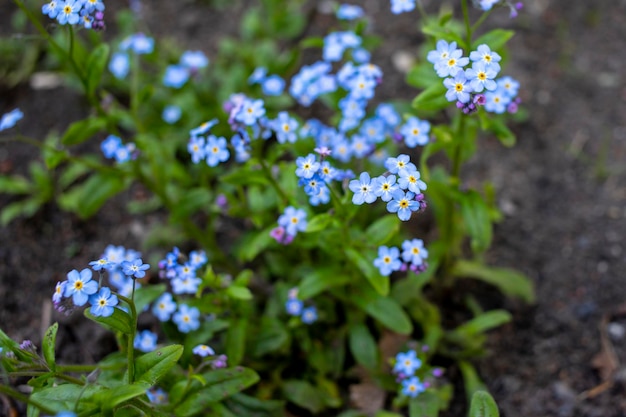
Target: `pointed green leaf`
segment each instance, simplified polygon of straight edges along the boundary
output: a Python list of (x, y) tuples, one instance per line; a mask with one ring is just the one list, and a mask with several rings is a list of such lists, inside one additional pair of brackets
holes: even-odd
[(445, 98), (446, 88), (442, 82), (432, 84), (418, 95), (415, 98), (412, 103), (413, 108), (417, 110), (430, 111), (438, 111), (448, 107), (451, 103)]
[(504, 310), (492, 310), (479, 315), (466, 322), (454, 329), (452, 333), (459, 335), (463, 338), (469, 338), (500, 326), (511, 321), (512, 317), (510, 313)]
[(117, 331), (121, 332), (125, 334), (131, 334), (133, 329), (132, 319), (130, 315), (119, 308), (115, 308), (113, 313), (110, 317), (95, 316), (91, 313), (90, 309), (85, 309), (84, 312), (85, 317), (102, 325), (106, 328), (110, 330)]
[(89, 139), (106, 127), (106, 119), (95, 117), (90, 117), (79, 121), (72, 123), (66, 131), (61, 140), (61, 144), (68, 146), (79, 144)]
[(515, 31), (509, 30), (499, 29), (495, 29), (488, 32), (476, 39), (473, 43), (473, 48), (471, 49), (476, 49), (479, 45), (486, 44), (490, 47), (491, 50), (495, 50), (499, 49), (504, 46), (507, 41), (513, 37)]
[(439, 414), (439, 399), (437, 395), (429, 389), (415, 397), (410, 399), (409, 406), (409, 417), (437, 417)]
[(351, 352), (358, 363), (371, 370), (375, 370), (378, 365), (378, 351), (375, 339), (374, 338), (365, 324), (359, 323), (350, 327), (349, 332), (349, 343)]
[(326, 229), (330, 225), (334, 218), (334, 216), (328, 213), (323, 213), (315, 216), (308, 222), (306, 228), (305, 232), (309, 233), (316, 232)]
[(167, 288), (165, 284), (158, 284), (156, 285), (152, 285), (140, 287), (135, 290), (134, 299), (135, 307), (138, 312), (144, 311), (144, 308), (154, 301), (161, 295), (165, 292)]
[(491, 244), (492, 238), (492, 225), (490, 217), (489, 209), (486, 204), (484, 198), (478, 193), (474, 191), (467, 191), (463, 196), (460, 202), (461, 206), (461, 214), (468, 233), (471, 238), (471, 247), (475, 254), (480, 254), (486, 251)]
[(247, 321), (244, 319), (238, 319), (233, 321), (228, 329), (226, 337), (226, 353), (230, 364), (237, 365), (242, 361), (245, 351), (245, 347), (247, 327)]
[(323, 266), (313, 270), (305, 275), (299, 286), (298, 295), (303, 299), (310, 299), (328, 289), (348, 284), (351, 279), (349, 275), (344, 273), (336, 266)]
[(110, 410), (131, 399), (145, 394), (150, 387), (146, 382), (141, 381), (131, 384), (126, 384), (104, 391), (99, 392), (94, 398), (101, 404), (103, 411)]
[(486, 391), (486, 387), (480, 378), (474, 366), (470, 363), (466, 361), (459, 361), (458, 365), (462, 375), (465, 388), (466, 395), (468, 403), (476, 391)]
[(499, 411), (496, 403), (493, 398), (488, 392), (484, 391), (476, 391), (472, 396), (469, 414), (469, 417), (499, 417)]
[(389, 293), (389, 277), (382, 276), (377, 268), (373, 264), (373, 262), (352, 248), (345, 249), (345, 253), (349, 260), (360, 270), (371, 285), (379, 294), (384, 296)]
[(58, 330), (58, 323), (56, 322), (48, 328), (44, 336), (42, 343), (42, 350), (43, 356), (50, 370), (54, 371), (56, 369), (55, 352), (56, 335)]
[(95, 214), (100, 208), (104, 204), (112, 197), (122, 191), (126, 188), (126, 182), (119, 176), (101, 173), (97, 173), (89, 177), (85, 182), (75, 186), (65, 193), (60, 196), (59, 203), (64, 209), (75, 212), (82, 218), (88, 218)]
[(135, 381), (138, 383), (144, 382), (152, 386), (156, 384), (160, 379), (164, 377), (171, 368), (175, 366), (183, 351), (183, 345), (169, 345), (143, 355), (135, 360)]
[(246, 287), (234, 285), (228, 287), (226, 291), (229, 296), (234, 299), (245, 300), (249, 300), (253, 298), (253, 296), (250, 290)]
[(322, 392), (308, 382), (301, 380), (288, 380), (283, 382), (283, 391), (286, 398), (290, 401), (308, 410), (314, 414), (317, 414), (325, 408), (324, 396)]
[(87, 94), (91, 95), (95, 92), (97, 87), (100, 82), (103, 72), (107, 64), (110, 51), (110, 46), (106, 43), (100, 43), (90, 54), (87, 60)]
[(383, 245), (396, 235), (400, 228), (401, 221), (394, 215), (386, 215), (373, 222), (366, 230), (366, 240), (370, 245), (377, 246)]

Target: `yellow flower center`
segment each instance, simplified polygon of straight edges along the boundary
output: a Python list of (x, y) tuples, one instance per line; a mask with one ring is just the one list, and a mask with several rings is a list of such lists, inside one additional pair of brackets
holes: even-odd
[(83, 282), (79, 280), (74, 282), (74, 289), (77, 290), (81, 290), (83, 287)]

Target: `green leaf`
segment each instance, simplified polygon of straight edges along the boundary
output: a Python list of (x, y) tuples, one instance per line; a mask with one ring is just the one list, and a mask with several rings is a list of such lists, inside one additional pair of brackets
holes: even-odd
[(504, 294), (511, 297), (518, 297), (530, 304), (535, 302), (535, 294), (533, 284), (531, 280), (520, 272), (506, 268), (491, 267), (478, 262), (459, 260), (454, 266), (452, 270), (453, 275), (462, 278), (472, 278), (481, 280), (497, 287)]
[(314, 414), (317, 414), (325, 408), (324, 394), (317, 389), (307, 381), (299, 380), (287, 380), (283, 382), (283, 392), (286, 398), (297, 405), (308, 410)]
[(454, 329), (451, 333), (458, 335), (463, 338), (470, 338), (474, 336), (485, 332), (489, 330), (500, 326), (511, 321), (512, 317), (510, 313), (504, 310), (493, 310), (481, 314)]
[(401, 221), (394, 215), (386, 215), (373, 222), (367, 229), (365, 233), (368, 244), (375, 246), (383, 245), (396, 235), (400, 228)]
[(2, 175), (0, 178), (0, 193), (17, 194), (27, 194), (31, 192), (33, 188), (29, 180), (22, 176), (16, 175), (11, 177)]
[(64, 209), (75, 212), (82, 218), (88, 218), (95, 214), (100, 208), (104, 204), (112, 197), (126, 188), (126, 182), (119, 176), (101, 173), (96, 173), (83, 183), (76, 186), (60, 196), (59, 203)]
[(438, 417), (440, 408), (438, 396), (430, 390), (421, 393), (417, 396), (410, 399), (409, 406), (409, 417)]
[(61, 140), (61, 144), (68, 146), (79, 144), (89, 139), (106, 127), (106, 120), (98, 117), (88, 117), (88, 118), (72, 123), (66, 131)]
[(462, 375), (464, 383), (466, 395), (468, 403), (476, 391), (486, 391), (486, 387), (480, 378), (474, 366), (470, 363), (466, 361), (459, 361), (458, 365)]
[(210, 191), (205, 188), (199, 187), (201, 188), (194, 188), (186, 190), (184, 194), (177, 203), (172, 213), (172, 219), (183, 219), (191, 217), (195, 213), (204, 208), (208, 207), (212, 202), (212, 195)]
[(313, 217), (307, 224), (305, 232), (309, 233), (316, 232), (326, 229), (331, 223), (335, 217), (328, 213), (323, 213)]
[(515, 31), (509, 30), (499, 29), (495, 29), (488, 32), (476, 39), (473, 43), (472, 49), (476, 49), (482, 44), (487, 44), (491, 50), (496, 50), (502, 48), (513, 36)]
[(255, 357), (259, 357), (271, 352), (277, 351), (287, 346), (290, 340), (290, 335), (281, 320), (275, 318), (264, 316), (261, 320), (259, 332), (256, 337), (253, 354)]
[(129, 314), (118, 308), (114, 308), (112, 315), (108, 317), (94, 316), (89, 309), (84, 309), (84, 315), (89, 319), (98, 323), (111, 330), (121, 332), (125, 334), (131, 334), (133, 331), (133, 325), (131, 316)]
[(97, 87), (100, 82), (103, 72), (107, 64), (110, 51), (110, 46), (106, 43), (100, 43), (90, 54), (87, 60), (87, 95), (93, 95)]
[(55, 349), (56, 337), (58, 329), (58, 323), (56, 322), (48, 328), (44, 336), (42, 343), (42, 350), (43, 356), (50, 370), (54, 371), (56, 368), (55, 353)]
[(428, 111), (438, 111), (448, 107), (451, 103), (445, 98), (446, 89), (442, 82), (432, 84), (423, 91), (417, 96), (415, 98), (412, 103), (412, 107), (417, 110)]
[(303, 300), (312, 298), (318, 294), (323, 292), (328, 289), (348, 284), (351, 280), (350, 276), (337, 269), (337, 266), (322, 266), (306, 274), (299, 285), (298, 294)]
[(262, 400), (252, 396), (246, 395), (241, 393), (237, 393), (225, 401), (229, 409), (237, 416), (264, 417), (285, 417), (284, 406), (285, 408), (285, 401), (275, 400)]
[(370, 260), (352, 248), (345, 249), (346, 257), (360, 270), (371, 285), (380, 295), (385, 296), (389, 293), (389, 277), (382, 276), (379, 271)]
[(143, 311), (145, 307), (157, 299), (161, 295), (165, 292), (167, 288), (165, 284), (159, 284), (155, 285), (152, 285), (140, 287), (135, 290), (134, 298), (135, 308), (139, 312)]
[(484, 198), (478, 193), (474, 191), (467, 191), (463, 196), (460, 202), (461, 206), (461, 213), (468, 233), (471, 238), (471, 247), (475, 254), (480, 254), (486, 251), (491, 244), (492, 238), (492, 226), (489, 209), (486, 204)]
[(359, 323), (350, 327), (349, 332), (349, 343), (351, 352), (358, 363), (371, 370), (375, 370), (378, 366), (378, 351), (375, 339), (374, 338), (365, 324)]
[(163, 347), (143, 355), (135, 360), (135, 381), (138, 383), (145, 382), (152, 386), (156, 384), (160, 379), (164, 377), (167, 373), (177, 362), (183, 352), (183, 346), (175, 344)]
[(472, 396), (469, 414), (469, 417), (499, 417), (499, 411), (496, 403), (493, 398), (488, 392), (484, 391), (476, 391)]
[(236, 254), (239, 259), (246, 262), (253, 260), (256, 256), (267, 248), (275, 240), (271, 237), (270, 232), (275, 226), (270, 227), (260, 231), (248, 233), (237, 245)]
[(245, 166), (232, 171), (224, 175), (220, 176), (220, 181), (229, 184), (237, 186), (262, 185), (265, 186), (271, 185), (270, 184), (269, 180), (264, 176), (260, 170), (253, 170), (249, 167)]
[(249, 300), (253, 298), (251, 291), (246, 287), (233, 285), (227, 288), (226, 292), (231, 298), (241, 300)]
[(227, 331), (226, 340), (226, 353), (230, 364), (237, 365), (242, 361), (245, 351), (245, 345), (247, 329), (247, 321), (244, 319), (238, 319), (233, 321)]
[(503, 121), (498, 118), (491, 118), (488, 127), (488, 129), (494, 133), (501, 143), (505, 146), (510, 147), (514, 146), (516, 142), (516, 138), (512, 131), (507, 127)]
[(146, 382), (141, 381), (131, 384), (126, 384), (104, 391), (99, 392), (94, 398), (101, 404), (103, 411), (110, 410), (119, 405), (131, 399), (145, 394), (150, 387)]
[(353, 296), (350, 297), (350, 301), (352, 301), (364, 311), (371, 316), (376, 319), (389, 329), (401, 334), (410, 334), (413, 329), (412, 324), (410, 319), (398, 302), (391, 298), (382, 296), (369, 288), (362, 288), (358, 289)]
[(308, 37), (306, 38), (300, 42), (300, 47), (304, 49), (305, 48), (323, 48), (324, 46), (324, 39), (320, 37)]
[(0, 225), (5, 226), (11, 222), (14, 219), (21, 216), (26, 217), (30, 217), (34, 215), (39, 209), (42, 203), (42, 202), (35, 198), (28, 198), (28, 199), (11, 203), (4, 207), (0, 213)]
[(258, 381), (259, 377), (257, 373), (251, 369), (240, 367), (221, 369), (211, 371), (202, 375), (206, 382), (201, 388), (197, 387), (176, 407), (176, 416), (183, 417), (192, 416), (209, 408), (211, 404), (221, 401), (228, 397), (240, 392)]

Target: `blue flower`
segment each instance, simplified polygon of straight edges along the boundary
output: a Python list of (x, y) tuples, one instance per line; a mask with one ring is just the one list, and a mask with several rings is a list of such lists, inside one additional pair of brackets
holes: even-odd
[(115, 52), (112, 56), (108, 66), (109, 70), (116, 78), (121, 79), (125, 78), (129, 72), (130, 66), (130, 61), (128, 55), (124, 52)]
[(364, 15), (364, 10), (360, 6), (347, 4), (341, 4), (336, 12), (336, 18), (343, 20), (354, 20), (359, 18)]
[(320, 166), (320, 163), (316, 161), (316, 157), (315, 154), (309, 154), (305, 157), (298, 157), (296, 160), (297, 169), (296, 170), (296, 176), (307, 179), (312, 178), (317, 172)]
[(370, 175), (366, 172), (360, 173), (359, 180), (355, 179), (349, 182), (349, 189), (355, 193), (352, 198), (353, 204), (360, 205), (364, 203), (373, 203), (377, 198), (374, 192), (370, 177)]
[(428, 251), (424, 247), (424, 242), (420, 239), (414, 239), (410, 240), (407, 240), (402, 243), (402, 257), (405, 262), (409, 262), (417, 266), (423, 264), (424, 260), (428, 257)]
[(444, 81), (444, 85), (448, 90), (445, 95), (446, 99), (449, 101), (458, 101), (462, 103), (468, 103), (470, 100), (470, 94), (473, 90), (466, 77), (464, 71), (459, 71), (454, 78), (446, 78)]
[(318, 317), (316, 308), (314, 306), (310, 306), (310, 307), (305, 308), (302, 310), (301, 317), (302, 322), (306, 324), (310, 324), (314, 323), (317, 319)]
[(264, 105), (263, 101), (259, 99), (255, 100), (245, 99), (239, 111), (235, 116), (235, 120), (243, 123), (246, 125), (250, 126), (256, 123), (259, 118), (265, 115)]
[(331, 166), (329, 161), (323, 161), (320, 165), (319, 169), (318, 169), (317, 173), (320, 177), (325, 183), (329, 183), (333, 180), (334, 180), (337, 173), (337, 170), (333, 167)]
[(437, 62), (434, 67), (439, 77), (445, 77), (450, 76), (454, 77), (458, 72), (462, 71), (462, 67), (463, 67), (469, 63), (469, 58), (462, 56), (463, 52), (461, 49), (455, 49), (449, 53), (448, 57)]
[(400, 128), (400, 132), (404, 137), (405, 143), (408, 147), (413, 148), (418, 145), (423, 146), (427, 144), (429, 140), (430, 123), (426, 121), (423, 121), (416, 117), (410, 117), (404, 125)]
[(359, 74), (359, 75), (352, 79), (349, 85), (350, 89), (349, 93), (352, 98), (357, 99), (363, 99), (370, 100), (374, 95), (374, 89), (377, 83), (372, 77), (367, 76), (363, 74)]
[(135, 335), (134, 344), (134, 348), (143, 352), (150, 352), (156, 350), (157, 340), (157, 335), (149, 330), (144, 330)]
[(398, 189), (398, 185), (396, 185), (396, 175), (390, 175), (388, 176), (381, 176), (373, 179), (372, 183), (373, 185), (373, 191), (376, 196), (381, 198), (381, 200), (387, 202), (391, 200), (393, 192)]
[(202, 281), (201, 279), (194, 276), (177, 276), (171, 280), (172, 287), (172, 291), (176, 294), (192, 294), (196, 293)]
[(131, 261), (126, 261), (122, 262), (123, 273), (128, 276), (136, 278), (143, 278), (145, 275), (145, 271), (150, 268), (150, 264), (143, 264), (142, 259), (135, 259)]
[(163, 322), (169, 320), (172, 314), (176, 310), (177, 306), (173, 299), (172, 294), (165, 292), (154, 303), (151, 311), (157, 318), (159, 320)]
[(219, 123), (218, 119), (215, 118), (211, 120), (203, 123), (190, 131), (190, 135), (193, 137), (199, 136), (203, 135), (208, 132), (211, 128)]
[(210, 347), (207, 345), (202, 344), (195, 346), (192, 350), (193, 353), (202, 357), (211, 356), (215, 355), (215, 351)]
[(109, 261), (105, 258), (100, 258), (100, 259), (93, 261), (92, 261), (88, 264), (93, 267), (91, 268), (95, 271), (99, 271), (103, 269), (108, 270), (112, 266)]
[(471, 86), (473, 92), (481, 92), (485, 89), (489, 91), (495, 90), (497, 86), (494, 80), (498, 72), (494, 68), (486, 66), (484, 62), (478, 61), (473, 64), (471, 68), (465, 70), (465, 75)]
[(416, 194), (420, 194), (422, 190), (426, 190), (427, 186), (420, 178), (420, 173), (415, 169), (406, 169), (399, 170), (398, 175), (399, 175), (398, 184), (401, 189), (410, 191)]
[(133, 143), (129, 143), (125, 145), (121, 145), (115, 150), (114, 157), (117, 163), (122, 163), (126, 162), (130, 160), (132, 156), (132, 152), (136, 149)]
[(248, 79), (248, 83), (252, 85), (254, 84), (261, 83), (265, 78), (267, 74), (267, 69), (264, 67), (257, 67), (253, 72)]
[(58, 14), (60, 9), (60, 5), (59, 1), (53, 0), (48, 3), (43, 5), (42, 8), (42, 12), (43, 14), (48, 16), (53, 19), (57, 17)]
[(472, 51), (469, 56), (469, 59), (474, 62), (482, 62), (487, 68), (491, 68), (497, 72), (501, 69), (499, 63), (501, 59), (500, 55), (490, 50), (489, 46), (485, 44), (482, 44), (478, 46), (476, 51)]
[(350, 145), (353, 153), (355, 157), (359, 158), (363, 158), (367, 155), (373, 150), (374, 146), (364, 137), (360, 135), (356, 134), (352, 136), (352, 140)]
[(162, 118), (165, 122), (169, 124), (173, 124), (177, 122), (181, 118), (182, 114), (182, 110), (179, 106), (173, 105), (169, 105), (164, 108), (162, 114)]
[(386, 276), (390, 275), (394, 271), (400, 270), (402, 263), (399, 258), (400, 254), (398, 248), (394, 247), (389, 248), (386, 246), (380, 246), (378, 250), (378, 257), (374, 260), (373, 264), (380, 270), (381, 275)]
[(102, 287), (98, 293), (94, 294), (89, 297), (89, 301), (92, 306), (90, 310), (94, 316), (108, 317), (112, 315), (114, 311), (114, 306), (118, 305), (118, 300), (117, 295), (111, 294), (111, 290), (107, 287)]
[(179, 331), (183, 333), (187, 333), (194, 330), (198, 329), (200, 325), (199, 316), (200, 318), (200, 311), (194, 307), (190, 307), (185, 304), (181, 304), (178, 311), (173, 315), (173, 321), (177, 326)]
[(485, 104), (484, 106), (486, 111), (494, 113), (501, 114), (505, 112), (508, 104), (511, 102), (511, 98), (506, 94), (505, 90), (497, 89), (494, 91), (487, 91), (485, 94)]
[(201, 250), (199, 251), (193, 251), (189, 253), (189, 262), (192, 267), (195, 268), (201, 267), (203, 265), (207, 262), (207, 256), (205, 251)]
[(206, 162), (209, 166), (213, 167), (217, 166), (220, 162), (224, 162), (229, 159), (230, 153), (227, 148), (227, 143), (225, 137), (217, 137), (213, 135), (208, 135), (207, 142), (205, 148)]
[(60, 24), (64, 25), (68, 23), (72, 25), (76, 24), (79, 20), (79, 12), (82, 7), (82, 2), (75, 0), (67, 0), (59, 4), (59, 12), (57, 15), (57, 20)]
[(403, 375), (406, 377), (411, 376), (422, 366), (422, 361), (418, 358), (415, 350), (410, 350), (407, 352), (401, 352), (396, 355), (395, 362), (393, 370), (394, 373)]
[(76, 415), (74, 412), (68, 411), (60, 411), (54, 416), (57, 417), (76, 417)]
[(92, 271), (89, 269), (83, 269), (80, 273), (76, 270), (70, 271), (67, 275), (68, 280), (66, 285), (64, 295), (66, 297), (72, 297), (73, 304), (77, 306), (82, 306), (87, 302), (90, 295), (95, 294), (98, 290), (98, 283), (92, 280)]
[(413, 211), (418, 211), (420, 207), (419, 203), (415, 199), (415, 194), (409, 191), (405, 193), (403, 190), (399, 189), (392, 194), (393, 199), (387, 203), (387, 210), (392, 213), (397, 213), (400, 220), (405, 221), (409, 220)]
[(402, 393), (407, 396), (411, 397), (415, 397), (426, 390), (425, 386), (420, 381), (418, 377), (414, 376), (407, 379), (402, 380)]
[(303, 307), (303, 302), (300, 300), (295, 298), (291, 298), (286, 301), (285, 307), (287, 314), (294, 316), (298, 316), (302, 313)]
[(292, 206), (288, 206), (285, 210), (283, 214), (278, 218), (278, 225), (284, 227), (287, 234), (291, 236), (295, 236), (298, 232), (306, 230), (307, 222), (306, 218), (307, 216), (305, 211), (301, 209), (296, 209)]
[(163, 404), (167, 402), (168, 400), (168, 395), (163, 389), (159, 388), (152, 388), (145, 392), (150, 402), (154, 404)]
[(105, 10), (105, 6), (102, 0), (83, 0), (83, 7), (89, 12), (99, 11), (103, 11)]
[(508, 97), (513, 98), (517, 97), (519, 86), (519, 82), (509, 76), (505, 76), (500, 78), (496, 81), (499, 90), (505, 93)]
[(282, 94), (285, 86), (285, 82), (280, 76), (276, 75), (271, 75), (263, 80), (261, 83), (262, 90), (265, 95), (273, 96), (277, 96)]
[(447, 61), (450, 56), (457, 48), (456, 42), (451, 42), (450, 44), (444, 40), (439, 40), (436, 45), (436, 49), (428, 52), (427, 56), (427, 60), (436, 66), (442, 61)]
[(195, 70), (199, 68), (205, 68), (209, 63), (209, 61), (205, 54), (201, 51), (185, 51), (182, 55), (180, 59), (180, 64), (190, 69)]
[(0, 131), (6, 130), (15, 126), (16, 122), (23, 118), (23, 112), (16, 108), (16, 109), (4, 114), (0, 120)]
[(415, 0), (391, 0), (391, 9), (392, 13), (397, 14), (414, 10), (415, 6)]
[(375, 113), (377, 117), (383, 120), (387, 127), (395, 128), (395, 127), (401, 120), (399, 115), (396, 111), (393, 105), (385, 103), (381, 103), (377, 108)]
[(55, 291), (52, 297), (52, 299), (53, 303), (57, 304), (61, 302), (65, 289), (66, 284), (67, 286), (67, 281), (62, 281), (64, 282), (57, 282), (55, 289)]
[(298, 122), (293, 118), (289, 116), (288, 112), (284, 111), (280, 111), (276, 119), (272, 120), (270, 123), (271, 128), (276, 134), (277, 140), (279, 143), (283, 143), (288, 142), (292, 143), (296, 142), (297, 138), (296, 132), (298, 127)]
[(412, 169), (417, 170), (416, 166), (410, 162), (409, 156), (405, 154), (399, 154), (397, 158), (391, 157), (387, 158), (385, 162), (385, 166), (389, 171), (389, 172), (393, 174), (397, 174), (401, 169)]
[(182, 87), (188, 80), (190, 75), (187, 67), (180, 65), (169, 65), (166, 69), (163, 79), (163, 85), (167, 87), (175, 88), (177, 89)]
[(120, 49), (126, 51), (124, 50), (130, 49), (134, 51), (137, 55), (145, 54), (149, 54), (153, 52), (154, 48), (154, 38), (149, 37), (142, 33), (136, 33), (126, 38), (120, 45)]

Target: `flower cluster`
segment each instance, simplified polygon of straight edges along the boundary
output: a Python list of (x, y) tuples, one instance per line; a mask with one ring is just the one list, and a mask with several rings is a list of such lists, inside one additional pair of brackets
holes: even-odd
[(190, 77), (197, 73), (201, 68), (205, 68), (209, 63), (209, 61), (205, 54), (201, 51), (187, 51), (182, 54), (178, 64), (171, 65), (167, 66), (163, 79), (163, 83), (165, 86), (177, 89), (182, 87), (188, 81)]
[(23, 112), (17, 108), (5, 114), (0, 118), (0, 131), (2, 131), (14, 127), (17, 122), (23, 118)]
[(229, 160), (230, 153), (227, 147), (227, 143), (225, 137), (218, 137), (212, 134), (205, 136), (213, 126), (217, 124), (217, 119), (212, 120), (204, 123), (190, 131), (190, 139), (188, 143), (188, 151), (191, 155), (193, 163), (198, 163), (203, 159), (208, 166), (215, 167), (220, 163)]
[[(95, 316), (109, 317), (114, 313), (114, 309), (118, 304), (118, 298), (109, 287), (102, 286), (97, 282), (93, 280), (92, 270), (86, 268), (81, 271), (73, 270), (67, 274), (67, 280), (57, 283), (52, 299), (58, 311), (70, 311), (75, 306), (84, 306), (88, 301), (91, 306), (90, 312)], [(128, 295), (132, 292), (135, 278), (143, 277), (149, 265), (143, 263), (138, 252), (131, 250), (127, 250), (121, 246), (109, 245), (100, 259), (90, 262), (91, 269), (99, 272), (101, 278), (104, 271), (109, 272), (109, 283), (117, 289), (119, 294)]]
[(132, 52), (138, 55), (143, 55), (152, 53), (154, 50), (154, 39), (142, 33), (136, 33), (125, 38), (120, 44), (117, 51), (113, 53), (108, 66), (110, 72), (118, 79), (123, 79), (127, 76), (130, 69), (130, 62), (129, 53)]
[(107, 136), (101, 144), (101, 150), (104, 156), (108, 159), (114, 159), (118, 163), (123, 163), (136, 158), (137, 154), (137, 149), (134, 143), (130, 142), (123, 144), (120, 137), (110, 134), (112, 135)]
[(304, 304), (302, 300), (298, 299), (298, 292), (297, 288), (292, 288), (288, 293), (288, 298), (285, 304), (285, 308), (288, 315), (293, 316), (300, 317), (301, 321), (306, 324), (311, 324), (317, 321), (318, 316), (316, 307), (312, 306), (304, 307)]
[[(502, 113), (506, 110), (513, 112), (518, 108), (515, 99), (519, 84), (509, 77), (495, 79), (501, 69), (499, 63), (501, 59), (500, 55), (490, 49), (488, 45), (484, 44), (479, 45), (476, 50), (471, 52), (469, 57), (463, 57), (463, 49), (457, 48), (456, 42), (449, 43), (443, 40), (439, 40), (436, 45), (436, 49), (429, 52), (426, 59), (433, 64), (438, 76), (444, 78), (443, 84), (447, 89), (445, 96), (448, 101), (457, 101), (457, 107), (467, 114), (477, 111), (479, 105), (484, 105), (487, 112)], [(515, 103), (513, 108), (507, 109), (507, 104)], [(471, 68), (463, 68), (471, 62)]]
[(401, 244), (402, 254), (399, 248), (395, 247), (380, 246), (378, 250), (378, 257), (373, 261), (374, 265), (379, 269), (381, 275), (387, 276), (396, 271), (400, 271), (408, 269), (417, 273), (424, 271), (427, 266), (425, 261), (428, 256), (428, 252), (421, 239), (414, 239), (410, 240), (406, 240)]
[(361, 173), (358, 179), (350, 180), (349, 187), (354, 193), (351, 201), (357, 205), (374, 203), (378, 198), (387, 203), (387, 210), (392, 213), (396, 213), (401, 221), (408, 221), (412, 213), (426, 207), (422, 191), (428, 187), (420, 178), (421, 176), (415, 165), (411, 163), (408, 155), (402, 154), (395, 158), (391, 157), (386, 159), (385, 166), (389, 171), (378, 177), (373, 178), (366, 172)]
[[(432, 386), (433, 378), (438, 378), (443, 375), (443, 371), (439, 368), (429, 368), (425, 363), (424, 358), (420, 358), (415, 349), (410, 349), (406, 352), (399, 352), (394, 359), (392, 372), (396, 375), (398, 381), (401, 385), (401, 393), (408, 397), (416, 397), (427, 389)], [(420, 354), (422, 354), (428, 351), (428, 346), (423, 345)]]
[(203, 358), (209, 358), (208, 363), (212, 369), (216, 369), (223, 368), (227, 367), (227, 356), (222, 354), (216, 355), (215, 351), (209, 346), (204, 344), (201, 344), (194, 347), (192, 351), (195, 354)]
[(287, 245), (292, 242), (297, 233), (306, 230), (307, 224), (307, 213), (302, 209), (297, 209), (292, 206), (288, 206), (278, 219), (278, 226), (270, 231), (270, 236), (276, 240), (279, 243)]
[(103, 30), (105, 26), (104, 21), (104, 13), (105, 6), (102, 0), (52, 0), (42, 6), (42, 13), (53, 19), (56, 19), (59, 24), (79, 25), (85, 27), (86, 29)]

